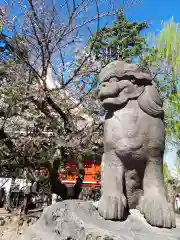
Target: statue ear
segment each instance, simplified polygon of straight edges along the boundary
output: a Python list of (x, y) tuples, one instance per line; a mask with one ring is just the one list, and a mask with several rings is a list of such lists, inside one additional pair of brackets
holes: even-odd
[(162, 118), (164, 117), (163, 104), (162, 100), (160, 98), (159, 94), (157, 90), (153, 85), (148, 85), (150, 86), (146, 86), (144, 91), (140, 96), (138, 99), (138, 103), (141, 109), (149, 115), (154, 117), (158, 117)]

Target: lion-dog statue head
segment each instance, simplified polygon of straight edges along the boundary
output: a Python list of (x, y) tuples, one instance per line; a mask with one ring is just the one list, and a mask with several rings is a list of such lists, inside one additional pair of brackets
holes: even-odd
[(102, 195), (98, 204), (98, 210), (101, 216), (110, 220), (122, 220), (126, 218), (130, 208), (138, 208), (144, 216), (148, 223), (154, 226), (161, 227), (170, 228), (175, 226), (175, 222), (174, 213), (171, 206), (167, 202), (163, 176), (163, 158), (165, 142), (165, 133), (163, 119), (164, 115), (163, 108), (163, 103), (153, 80), (149, 74), (142, 72), (137, 64), (130, 64), (120, 61), (116, 61), (109, 64), (103, 69), (99, 75), (100, 85), (99, 97), (103, 107), (107, 110), (107, 114), (104, 127), (104, 153), (102, 157), (101, 172), (101, 177)]
[(122, 108), (129, 101), (127, 100), (137, 99), (139, 105), (143, 111), (152, 116), (157, 117), (163, 117), (163, 108), (162, 110), (163, 103), (160, 98), (159, 94), (154, 85), (154, 83), (150, 75), (146, 73), (140, 72), (138, 65), (134, 64), (130, 64), (118, 61), (116, 61), (111, 63), (104, 68), (99, 75), (99, 79), (101, 84), (99, 93), (99, 97), (102, 102), (103, 107), (108, 110), (113, 110)]

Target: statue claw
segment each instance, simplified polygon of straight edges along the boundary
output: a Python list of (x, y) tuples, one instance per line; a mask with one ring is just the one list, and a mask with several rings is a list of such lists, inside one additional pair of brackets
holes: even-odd
[(140, 208), (141, 213), (143, 214), (146, 220), (150, 225), (163, 228), (169, 228), (176, 227), (175, 220), (175, 216), (172, 208), (168, 203), (166, 199), (167, 198), (160, 195), (155, 197), (154, 195), (146, 195), (148, 196), (144, 196), (141, 203)]
[(111, 220), (123, 220), (125, 219), (126, 211), (126, 207), (127, 201), (124, 195), (120, 196), (122, 197), (106, 196), (102, 196), (98, 204), (98, 209), (99, 213), (104, 219)]

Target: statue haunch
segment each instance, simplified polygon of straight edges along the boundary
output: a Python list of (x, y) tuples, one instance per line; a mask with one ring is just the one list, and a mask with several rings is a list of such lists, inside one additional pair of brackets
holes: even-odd
[(107, 65), (101, 72), (99, 76), (101, 87), (100, 85), (99, 97), (103, 106), (107, 111), (104, 129), (104, 153), (102, 159), (101, 173), (102, 181), (102, 196), (98, 205), (98, 210), (101, 216), (110, 220), (122, 220), (126, 218), (128, 213), (128, 209), (138, 207), (146, 219), (148, 223), (154, 226), (169, 228), (175, 227), (175, 220), (174, 213), (167, 201), (163, 178), (163, 157), (165, 142), (165, 135), (163, 119), (164, 115), (162, 108), (162, 102), (151, 77), (147, 74), (140, 71), (137, 65), (124, 63), (125, 62), (116, 61)]

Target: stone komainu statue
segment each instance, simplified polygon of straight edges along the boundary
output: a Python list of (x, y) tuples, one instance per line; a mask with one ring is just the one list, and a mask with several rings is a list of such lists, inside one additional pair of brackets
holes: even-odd
[(169, 228), (175, 227), (175, 220), (174, 213), (167, 201), (163, 177), (163, 158), (165, 143), (165, 132), (163, 120), (164, 114), (162, 107), (163, 104), (151, 76), (141, 71), (136, 64), (130, 64), (118, 61), (116, 61), (107, 65), (101, 72), (99, 76), (101, 85), (100, 87), (99, 96), (103, 106), (107, 111), (104, 129), (104, 153), (102, 159), (101, 173), (102, 189), (102, 196), (98, 205), (98, 211), (105, 219), (124, 220), (127, 216), (129, 209), (138, 207), (146, 219), (148, 223), (154, 226)]

